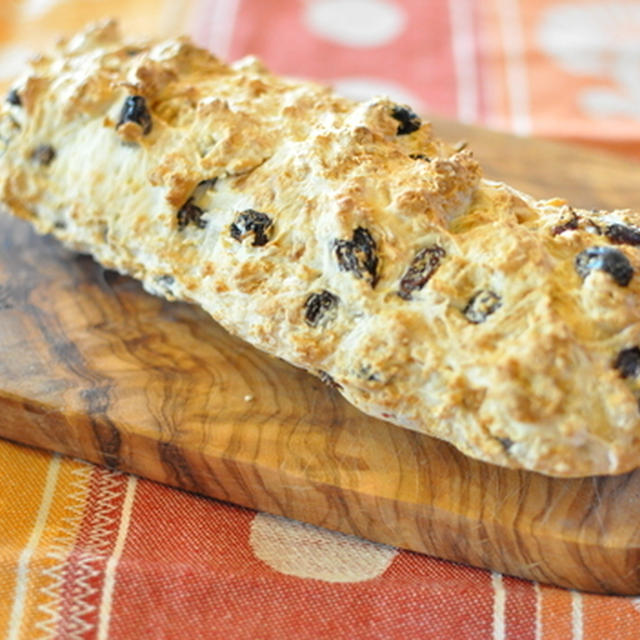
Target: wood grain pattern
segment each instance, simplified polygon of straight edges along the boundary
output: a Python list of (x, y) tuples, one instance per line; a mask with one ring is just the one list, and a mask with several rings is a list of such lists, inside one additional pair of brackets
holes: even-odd
[[(617, 477), (570, 480), (550, 479), (534, 473), (511, 471), (470, 460), (445, 443), (363, 416), (315, 378), (259, 351), (228, 335), (199, 309), (146, 295), (135, 281), (102, 269), (90, 259), (64, 250), (53, 239), (36, 237), (26, 224), (1, 216), (0, 271), (0, 435), (8, 439), (69, 454), (203, 494), (429, 554), (563, 586), (598, 592), (640, 594), (640, 471)], [(488, 177), (504, 179), (540, 197), (561, 194), (584, 207), (640, 206), (637, 184), (638, 166), (620, 159), (550, 143), (522, 140), (440, 121), (437, 129), (450, 139), (468, 138), (484, 165)]]

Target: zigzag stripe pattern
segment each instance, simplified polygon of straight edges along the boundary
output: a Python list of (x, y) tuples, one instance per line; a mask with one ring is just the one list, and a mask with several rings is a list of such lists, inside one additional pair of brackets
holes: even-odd
[(54, 637), (61, 618), (61, 588), (65, 578), (65, 567), (76, 540), (76, 535), (83, 517), (86, 501), (87, 493), (93, 467), (88, 464), (83, 463), (72, 471), (73, 480), (70, 484), (66, 498), (68, 502), (65, 506), (65, 516), (60, 520), (61, 530), (51, 543), (45, 557), (50, 560), (54, 560), (55, 564), (43, 570), (41, 575), (46, 581), (40, 590), (40, 599), (44, 602), (37, 607), (39, 613), (45, 617), (36, 623), (35, 629), (42, 634), (38, 637), (42, 640), (48, 640)]
[(58, 636), (70, 640), (82, 640), (95, 628), (106, 563), (113, 549), (117, 535), (123, 501), (127, 483), (127, 475), (100, 468), (95, 472), (86, 512), (74, 549), (70, 556), (61, 593), (61, 621), (57, 629)]

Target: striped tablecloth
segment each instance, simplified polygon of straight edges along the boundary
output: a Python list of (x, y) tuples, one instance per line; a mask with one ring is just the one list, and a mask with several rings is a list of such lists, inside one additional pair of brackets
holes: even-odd
[[(0, 638), (24, 638), (221, 638), (272, 639), (469, 638), (635, 640), (640, 637), (640, 600), (589, 595), (557, 589), (386, 547), (188, 494), (88, 464), (0, 441)], [(553, 2), (546, 0), (54, 0), (0, 0), (0, 82), (9, 81), (27, 54), (96, 18), (118, 16), (127, 32), (166, 35), (185, 32), (226, 59), (256, 52), (277, 72), (320, 79), (357, 98), (383, 92), (420, 110), (526, 134), (575, 139), (640, 157), (640, 2)]]

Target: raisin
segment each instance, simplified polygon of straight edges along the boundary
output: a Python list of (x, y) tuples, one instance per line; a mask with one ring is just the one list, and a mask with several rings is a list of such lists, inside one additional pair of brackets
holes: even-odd
[(175, 297), (175, 293), (173, 289), (173, 285), (175, 284), (175, 280), (173, 276), (169, 274), (166, 274), (155, 277), (155, 283), (158, 289), (163, 292), (165, 296), (171, 296)]
[(572, 208), (570, 211), (570, 218), (556, 226), (552, 230), (552, 235), (554, 236), (559, 235), (569, 230), (574, 230), (578, 229), (579, 225), (579, 217)]
[(498, 437), (497, 439), (500, 443), (504, 449), (505, 451), (509, 451), (512, 446), (514, 445), (514, 441), (511, 439), (507, 437)]
[(574, 266), (578, 274), (583, 280), (594, 270), (599, 270), (610, 274), (615, 281), (620, 286), (627, 286), (633, 277), (634, 270), (625, 254), (614, 248), (603, 246), (595, 246), (587, 249), (578, 254), (575, 260)]
[(230, 227), (231, 236), (235, 239), (240, 242), (252, 233), (254, 237), (252, 246), (263, 246), (269, 241), (271, 229), (274, 223), (267, 214), (250, 209), (248, 209), (238, 215)]
[(6, 97), (6, 101), (10, 104), (16, 106), (22, 106), (22, 102), (21, 98), (16, 89), (11, 89)]
[(213, 178), (207, 179), (200, 181), (196, 187), (196, 189), (201, 189), (206, 191), (207, 190), (213, 188), (216, 184), (218, 179), (219, 178), (215, 177)]
[(372, 369), (372, 366), (369, 364), (363, 364), (357, 371), (356, 375), (361, 379), (365, 380), (369, 382), (380, 382), (382, 379), (380, 374)]
[(418, 290), (422, 289), (438, 268), (442, 260), (446, 255), (446, 251), (438, 245), (424, 248), (417, 253), (400, 282), (400, 290), (397, 295), (406, 300), (410, 300), (412, 291)]
[(421, 121), (417, 114), (407, 107), (397, 105), (392, 108), (391, 116), (400, 123), (397, 129), (397, 135), (405, 135), (417, 131), (421, 126)]
[(305, 320), (310, 326), (315, 327), (319, 325), (323, 326), (335, 318), (335, 314), (339, 301), (338, 297), (328, 291), (324, 290), (323, 291), (309, 295), (304, 304), (305, 316)]
[(636, 377), (640, 372), (640, 348), (636, 347), (625, 349), (621, 351), (616, 358), (613, 365), (615, 369), (619, 370), (621, 378)]
[(617, 223), (613, 223), (606, 228), (605, 232), (605, 236), (611, 240), (615, 244), (624, 244), (634, 246), (640, 246), (640, 230), (636, 228)]
[(377, 247), (376, 243), (368, 230), (362, 227), (357, 227), (353, 233), (352, 240), (336, 240), (334, 244), (334, 248), (339, 267), (343, 271), (348, 271), (352, 272), (359, 278), (363, 278), (369, 282), (374, 289), (379, 277), (377, 271), (378, 270), (379, 260), (376, 253)]
[(14, 301), (13, 297), (12, 292), (7, 286), (0, 285), (0, 311), (14, 309)]
[(416, 153), (414, 154), (409, 154), (409, 158), (416, 160), (422, 160), (428, 162), (432, 159), (431, 158), (421, 153)]
[(169, 287), (174, 284), (175, 280), (174, 276), (167, 274), (165, 274), (160, 276), (156, 277), (156, 281), (157, 283), (162, 285), (163, 286)]
[(31, 154), (31, 160), (37, 163), (42, 166), (48, 166), (52, 162), (56, 155), (54, 148), (52, 146), (43, 144), (35, 148)]
[(139, 125), (142, 129), (144, 135), (146, 135), (152, 130), (152, 120), (144, 97), (139, 95), (131, 95), (126, 98), (120, 113), (119, 119), (116, 128), (127, 122), (133, 122)]
[(201, 218), (205, 212), (202, 208), (195, 204), (195, 201), (203, 195), (208, 190), (214, 187), (217, 181), (217, 177), (199, 182), (196, 186), (192, 195), (181, 208), (177, 214), (178, 228), (182, 229), (189, 224), (193, 224), (198, 228), (202, 229), (206, 227), (207, 222)]
[(474, 294), (462, 312), (470, 323), (479, 324), (485, 322), (487, 317), (495, 312), (502, 306), (501, 297), (495, 293), (489, 290), (483, 289)]
[(191, 197), (180, 209), (177, 213), (177, 221), (179, 229), (184, 229), (188, 224), (193, 224), (198, 228), (202, 229), (206, 227), (206, 221), (201, 218), (204, 212), (201, 208), (194, 204)]
[(321, 381), (328, 386), (332, 388), (337, 390), (342, 389), (342, 385), (336, 382), (328, 373), (323, 370), (318, 370), (318, 375)]

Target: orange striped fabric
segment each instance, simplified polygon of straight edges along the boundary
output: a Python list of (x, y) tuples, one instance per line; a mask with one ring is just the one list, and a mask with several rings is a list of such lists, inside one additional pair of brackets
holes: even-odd
[[(553, 588), (390, 548), (185, 493), (77, 461), (0, 441), (0, 638), (87, 639), (188, 638), (304, 639), (375, 638), (614, 639), (640, 638), (640, 599), (594, 596)], [(13, 0), (0, 2), (0, 82), (8, 83), (27, 55), (93, 19), (116, 15), (128, 32), (163, 35), (185, 32), (226, 58), (256, 52), (277, 72), (320, 79), (357, 98), (384, 92), (419, 109), (521, 133), (569, 138), (640, 156), (640, 94), (637, 88), (640, 54), (640, 4), (636, 2), (554, 2), (547, 0), (217, 0)]]

